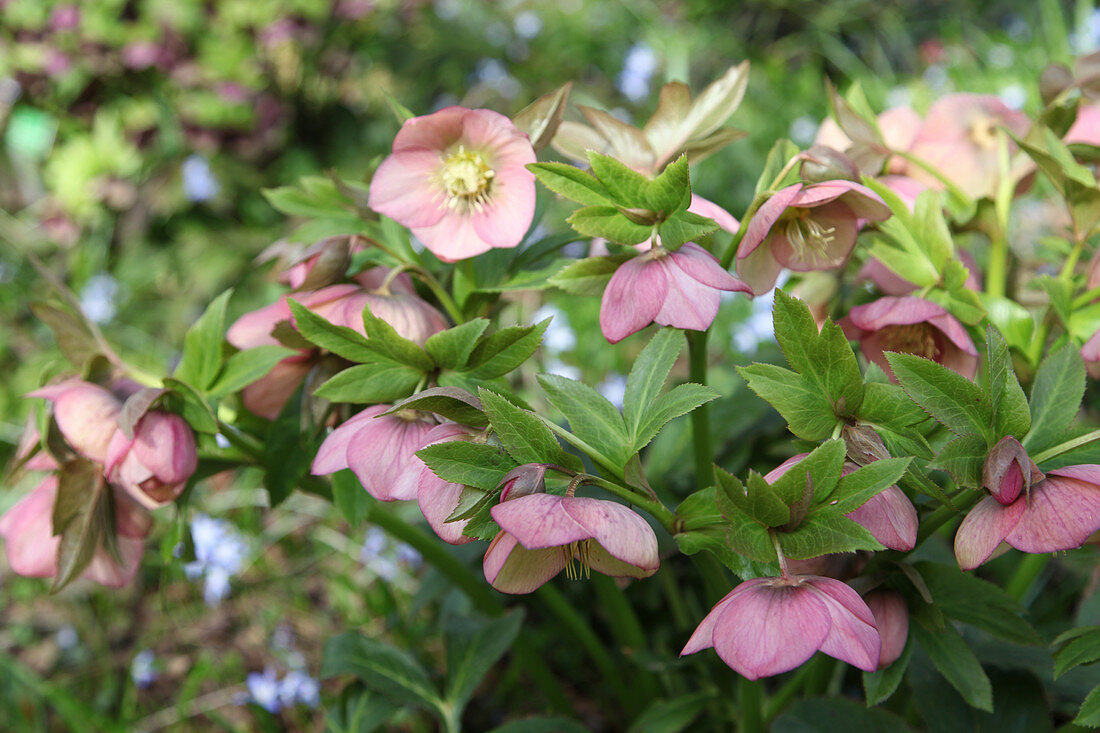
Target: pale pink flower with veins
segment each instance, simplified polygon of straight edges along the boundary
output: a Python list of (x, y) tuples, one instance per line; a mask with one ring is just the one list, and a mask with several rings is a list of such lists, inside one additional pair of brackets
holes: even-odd
[(147, 509), (154, 509), (171, 503), (181, 494), (197, 467), (197, 451), (193, 433), (187, 422), (178, 415), (153, 410), (146, 413), (133, 428), (133, 439), (128, 439), (121, 429), (116, 430), (109, 444), (105, 463), (107, 479), (124, 489), (136, 501)]
[(537, 161), (529, 139), (508, 118), (490, 110), (451, 106), (429, 115), (412, 118), (405, 122), (394, 141), (392, 154), (381, 163), (371, 182), (368, 207), (405, 225), (434, 254), (448, 263), (471, 257), (494, 248), (510, 248), (518, 245), (533, 219), (535, 203), (535, 177), (524, 166)]
[(62, 435), (77, 453), (99, 463), (105, 462), (109, 442), (116, 427), (116, 421), (122, 409), (122, 402), (108, 390), (95, 384), (76, 379), (69, 379), (59, 383), (43, 387), (31, 392), (26, 396), (43, 398), (53, 403), (53, 416)]

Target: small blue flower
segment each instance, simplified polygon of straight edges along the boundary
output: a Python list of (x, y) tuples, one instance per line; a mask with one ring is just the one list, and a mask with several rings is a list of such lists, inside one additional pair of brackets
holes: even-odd
[(302, 670), (290, 670), (279, 684), (279, 700), (285, 708), (301, 703), (313, 709), (320, 704), (319, 683)]
[(189, 580), (194, 582), (204, 577), (204, 599), (209, 606), (216, 606), (227, 597), (230, 591), (229, 579), (241, 570), (249, 550), (247, 542), (229, 521), (216, 519), (203, 514), (197, 514), (191, 522), (191, 533), (195, 551), (196, 561), (184, 565), (184, 571)]
[(262, 673), (249, 673), (246, 679), (246, 684), (252, 701), (272, 714), (278, 713), (282, 707), (280, 695), (280, 686), (274, 669), (266, 666)]
[(132, 661), (130, 671), (132, 680), (137, 688), (144, 689), (148, 687), (158, 678), (159, 674), (154, 667), (155, 659), (155, 655), (153, 651), (148, 649), (143, 649), (136, 655)]
[(220, 185), (214, 176), (206, 159), (198, 155), (191, 155), (185, 159), (181, 167), (181, 172), (184, 194), (188, 200), (198, 203), (206, 201), (216, 196), (220, 189)]
[(650, 80), (658, 65), (658, 58), (654, 51), (647, 45), (639, 43), (631, 47), (624, 61), (624, 66), (618, 80), (618, 87), (621, 93), (633, 102), (637, 102), (648, 96), (650, 87)]

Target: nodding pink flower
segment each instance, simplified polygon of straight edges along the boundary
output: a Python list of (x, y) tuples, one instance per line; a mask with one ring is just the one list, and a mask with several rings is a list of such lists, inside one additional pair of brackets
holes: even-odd
[(451, 262), (475, 256), (493, 248), (511, 248), (520, 243), (533, 218), (535, 203), (535, 177), (524, 167), (537, 159), (528, 137), (505, 116), (489, 110), (450, 106), (432, 114), (406, 120), (394, 140), (392, 154), (381, 163), (371, 182), (368, 207), (405, 225), (440, 259)]
[(876, 589), (864, 595), (863, 599), (872, 613), (881, 641), (881, 648), (877, 668), (881, 670), (889, 666), (901, 656), (907, 643), (909, 622), (908, 610), (904, 597), (895, 591), (886, 589)]
[(1009, 504), (1004, 504), (994, 495), (983, 498), (965, 517), (956, 534), (954, 548), (960, 569), (973, 570), (990, 558), (1002, 542), (1026, 553), (1047, 553), (1076, 548), (1084, 544), (1092, 533), (1100, 529), (1100, 465), (1087, 464), (1050, 470), (1045, 478), (1021, 493)]
[(881, 221), (890, 217), (890, 210), (878, 195), (861, 184), (846, 180), (834, 180), (809, 184), (797, 183), (780, 190), (763, 203), (750, 220), (737, 254), (737, 274), (751, 287), (754, 295), (761, 295), (771, 290), (783, 268), (801, 271), (832, 269), (840, 266), (847, 260), (855, 244), (858, 231), (866, 221)]
[(884, 354), (888, 351), (913, 354), (929, 359), (972, 379), (976, 373), (979, 359), (974, 343), (960, 322), (939, 305), (915, 296), (883, 297), (871, 303), (854, 307), (840, 323), (847, 337), (859, 342), (861, 350), (867, 360), (878, 365), (896, 382)]
[(1097, 331), (1081, 348), (1081, 356), (1085, 363), (1086, 369), (1090, 377), (1094, 379), (1100, 379), (1100, 331)]
[(795, 669), (819, 651), (866, 671), (874, 671), (880, 659), (880, 639), (871, 610), (854, 590), (838, 580), (818, 576), (796, 575), (784, 578), (755, 578), (742, 583), (716, 604), (700, 624), (681, 652), (682, 656), (713, 647), (723, 661), (750, 681)]
[[(865, 528), (882, 544), (888, 548), (901, 551), (908, 551), (915, 548), (918, 528), (918, 518), (916, 510), (912, 503), (900, 488), (894, 485), (868, 499), (863, 505), (845, 515)], [(764, 475), (764, 480), (769, 484), (776, 481), (807, 456), (809, 454), (799, 454), (788, 459), (771, 471)], [(860, 468), (855, 463), (846, 462), (842, 470), (842, 475), (847, 475)]]
[[(1001, 176), (999, 157), (1000, 140), (1003, 134), (1002, 127), (1021, 138), (1029, 131), (1030, 121), (1026, 115), (1010, 108), (994, 95), (950, 94), (938, 100), (929, 110), (909, 150), (911, 154), (935, 168), (967, 195), (974, 199), (994, 196)], [(944, 186), (939, 179), (918, 166), (910, 165), (907, 173), (937, 190)], [(1017, 150), (1016, 144), (1005, 135), (1005, 140), (1010, 156)]]
[[(62, 537), (53, 535), (52, 514), (58, 491), (58, 477), (50, 474), (38, 486), (0, 517), (0, 535), (5, 541), (7, 556), (13, 572), (28, 577), (53, 577), (57, 575), (58, 553)], [(82, 576), (107, 587), (120, 588), (129, 584), (136, 574), (144, 547), (144, 540), (151, 527), (151, 517), (119, 491), (114, 493), (115, 527), (122, 564), (120, 565), (104, 547), (100, 546)]]
[[(416, 500), (421, 511), (435, 533), (444, 541), (453, 545), (465, 544), (475, 539), (462, 534), (469, 520), (445, 521), (457, 508), (464, 487), (460, 484), (451, 483), (440, 478), (425, 464), (418, 457), (414, 459), (421, 467), (417, 485)], [(468, 440), (475, 434), (471, 429), (456, 423), (444, 423), (433, 427), (426, 433), (422, 448), (430, 445), (457, 440)]]
[(108, 444), (116, 427), (116, 422), (123, 404), (108, 390), (97, 385), (77, 379), (70, 379), (59, 383), (43, 387), (29, 393), (28, 396), (45, 398), (53, 403), (53, 417), (64, 438), (77, 453), (100, 464), (105, 462)]
[[(659, 237), (647, 251), (621, 265), (613, 275), (603, 295), (600, 314), (601, 331), (611, 343), (615, 343), (655, 322), (683, 329), (707, 330), (716, 316), (720, 305), (722, 291), (750, 293), (750, 288), (724, 269), (713, 255), (694, 243), (686, 243), (674, 252), (661, 247)], [(740, 225), (735, 218), (716, 204), (693, 194), (687, 211), (714, 219), (722, 229), (734, 234)]]
[(983, 465), (982, 484), (999, 503), (1006, 506), (1013, 503), (1021, 493), (1030, 491), (1031, 486), (1046, 478), (1017, 439), (1010, 435), (1003, 438), (991, 449)]
[(413, 410), (403, 410), (393, 415), (382, 415), (392, 407), (388, 405), (375, 405), (367, 408), (334, 430), (321, 445), (312, 465), (312, 475), (326, 475), (349, 467), (353, 471), (366, 491), (375, 498), (384, 501), (417, 499), (418, 485), (423, 464), (414, 453), (424, 446), (429, 432), (436, 424), (432, 418)]
[(133, 428), (134, 439), (128, 439), (121, 429), (115, 431), (107, 450), (105, 465), (108, 480), (124, 489), (135, 500), (147, 509), (154, 509), (170, 503), (178, 497), (197, 468), (197, 451), (193, 433), (187, 422), (180, 416), (159, 411), (149, 411), (142, 417)]
[(484, 576), (494, 588), (504, 593), (521, 594), (532, 592), (564, 570), (570, 578), (587, 577), (591, 569), (613, 577), (645, 578), (653, 575), (660, 566), (655, 533), (644, 519), (626, 506), (609, 501), (591, 498), (534, 493), (500, 503), (491, 509), (492, 517), (502, 529), (489, 545), (483, 563)]
[(1063, 141), (1067, 144), (1081, 143), (1100, 147), (1100, 105), (1092, 104), (1079, 108), (1074, 122), (1064, 136)]

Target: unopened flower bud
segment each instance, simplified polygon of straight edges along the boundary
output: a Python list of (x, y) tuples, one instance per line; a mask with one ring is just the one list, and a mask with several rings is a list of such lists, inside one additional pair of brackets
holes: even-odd
[(1031, 486), (1046, 478), (1019, 442), (1013, 436), (1005, 436), (990, 451), (983, 467), (982, 486), (990, 491), (996, 500), (1003, 505), (1008, 505), (1015, 501), (1022, 491), (1029, 491)]
[(900, 657), (906, 645), (908, 635), (909, 617), (907, 605), (903, 597), (895, 591), (884, 589), (875, 589), (863, 597), (874, 617), (881, 641), (880, 655), (877, 668), (881, 670), (889, 666)]
[(133, 439), (128, 439), (120, 429), (115, 432), (108, 447), (106, 465), (108, 479), (122, 488), (139, 503), (150, 509), (166, 505), (180, 495), (197, 466), (197, 453), (194, 437), (190, 427), (184, 419), (177, 415), (158, 411), (150, 411), (135, 425)]
[(849, 157), (834, 149), (823, 145), (815, 145), (800, 154), (801, 161), (800, 174), (804, 182), (811, 183), (840, 180), (859, 181), (860, 177), (859, 170), (855, 164)]
[(53, 416), (61, 433), (70, 446), (84, 457), (102, 463), (105, 459), (109, 442), (123, 403), (103, 387), (76, 379), (72, 379), (61, 383), (44, 387), (29, 393), (28, 396), (45, 398), (53, 403)]
[(854, 425), (846, 424), (842, 427), (841, 436), (846, 444), (848, 458), (854, 463), (860, 466), (864, 466), (875, 461), (886, 459), (891, 457), (877, 431), (868, 424), (858, 423)]
[(500, 482), (501, 493), (500, 500), (504, 501), (536, 493), (545, 493), (545, 475), (547, 468), (546, 464), (531, 463), (519, 466), (509, 471)]
[(1044, 69), (1039, 78), (1039, 89), (1041, 98), (1044, 104), (1048, 105), (1074, 83), (1073, 72), (1063, 64), (1055, 63), (1049, 65)]

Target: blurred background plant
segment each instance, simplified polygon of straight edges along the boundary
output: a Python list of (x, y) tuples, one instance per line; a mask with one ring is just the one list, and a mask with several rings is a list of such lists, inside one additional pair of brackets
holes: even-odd
[[(453, 103), (514, 113), (540, 94), (574, 79), (574, 102), (605, 108), (626, 119), (648, 117), (663, 81), (683, 78), (696, 89), (742, 58), (754, 64), (748, 93), (733, 122), (748, 134), (692, 173), (695, 190), (733, 212), (744, 211), (770, 145), (780, 136), (808, 145), (828, 107), (823, 77), (842, 88), (858, 79), (875, 109), (909, 104), (921, 110), (952, 89), (997, 94), (1011, 107), (1038, 110), (1038, 75), (1048, 63), (1093, 50), (1100, 44), (1100, 19), (1091, 2), (800, 0), (642, 2), (417, 0), (102, 0), (92, 1), (0, 0), (0, 369), (0, 462), (10, 458), (30, 405), (19, 397), (65, 368), (49, 331), (26, 307), (48, 288), (30, 258), (67, 286), (128, 360), (160, 373), (178, 357), (183, 334), (216, 293), (238, 285), (231, 316), (271, 301), (278, 288), (251, 275), (255, 257), (289, 228), (261, 191), (334, 169), (345, 179), (364, 180), (389, 148), (398, 123), (389, 106), (395, 101), (420, 115)], [(0, 719), (42, 729), (77, 727), (84, 721), (132, 721), (136, 730), (213, 723), (227, 729), (288, 727), (320, 730), (315, 679), (322, 645), (333, 629), (353, 628), (395, 639), (438, 638), (438, 623), (461, 599), (407, 550), (341, 523), (328, 503), (297, 494), (277, 517), (265, 515), (259, 477), (245, 472), (193, 502), (210, 516), (158, 527), (165, 567), (144, 567), (136, 585), (117, 595), (78, 583), (57, 598), (40, 597), (41, 582), (4, 574), (0, 599)], [(785, 426), (732, 371), (737, 364), (775, 359), (768, 298), (728, 303), (712, 333), (713, 344), (737, 356), (710, 372), (724, 399), (711, 406), (716, 424), (724, 425), (720, 461), (732, 472), (785, 457), (769, 453)], [(556, 315), (542, 350), (543, 369), (584, 379), (616, 401), (629, 360), (599, 339), (576, 338), (597, 328), (598, 300), (532, 294), (514, 299), (517, 322)], [(682, 461), (689, 426), (667, 429), (646, 456), (650, 480), (686, 490)], [(514, 672), (507, 672), (470, 718), (491, 726), (502, 709), (524, 710)], [(616, 729), (583, 700), (616, 683), (577, 673), (570, 702), (594, 728)], [(556, 648), (550, 666), (582, 670), (581, 651)], [(400, 724), (414, 731), (432, 724), (410, 713)], [(12, 505), (20, 492), (2, 492), (0, 510)], [(644, 613), (661, 612), (657, 595)]]

